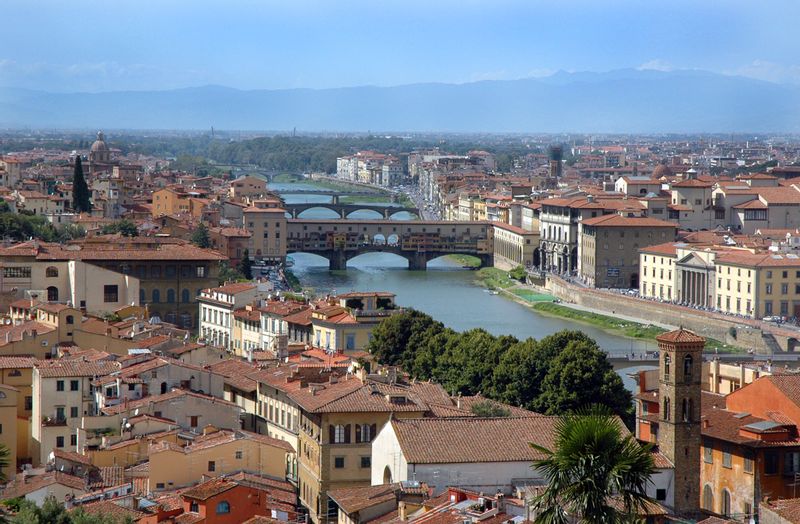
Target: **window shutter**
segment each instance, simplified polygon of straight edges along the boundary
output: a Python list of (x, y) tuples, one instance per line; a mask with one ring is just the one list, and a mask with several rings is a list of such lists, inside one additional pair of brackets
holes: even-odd
[(357, 443), (361, 443), (362, 441), (362, 436), (361, 425), (356, 423), (355, 428), (355, 442)]
[(351, 439), (350, 432), (350, 428), (351, 428), (350, 424), (348, 424), (344, 426), (345, 432), (345, 436), (344, 443), (350, 443)]
[(329, 425), (329, 443), (334, 443), (335, 441), (335, 426), (333, 425)]
[(375, 439), (377, 426), (376, 424), (372, 424), (371, 426), (370, 435), (370, 442)]

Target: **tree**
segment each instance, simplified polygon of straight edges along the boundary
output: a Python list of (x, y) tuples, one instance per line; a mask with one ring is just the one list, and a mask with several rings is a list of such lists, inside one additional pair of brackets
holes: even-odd
[(621, 378), (614, 370), (606, 355), (591, 338), (582, 341), (580, 336), (568, 341), (552, 360), (542, 381), (540, 394), (532, 404), (535, 410), (546, 414), (555, 415), (575, 410), (596, 402), (603, 404), (621, 416), (630, 424), (632, 417), (632, 394), (625, 388)]
[(208, 228), (206, 227), (204, 223), (201, 222), (192, 234), (190, 239), (193, 244), (201, 248), (209, 248), (211, 245)]
[(520, 265), (509, 271), (509, 277), (516, 280), (524, 282), (527, 276), (527, 273), (525, 267)]
[[(403, 365), (404, 369), (411, 371), (411, 363), (415, 360), (417, 351), (422, 347), (423, 343), (445, 328), (443, 324), (434, 320), (431, 316), (413, 309), (408, 309), (402, 313), (389, 316), (373, 329), (372, 337), (366, 349), (381, 363), (388, 365)], [(428, 330), (433, 327), (433, 331)]]
[(80, 155), (78, 155), (75, 160), (73, 180), (73, 210), (78, 213), (91, 211), (90, 193), (84, 176)]
[(118, 233), (126, 237), (135, 237), (139, 235), (138, 229), (135, 223), (128, 219), (124, 219), (105, 225), (101, 229), (101, 234), (116, 234)]
[(253, 278), (252, 271), (252, 262), (249, 255), (249, 249), (246, 248), (243, 253), (242, 259), (241, 259), (237, 269), (243, 276), (246, 280), (250, 280)]
[(511, 413), (509, 409), (501, 404), (487, 400), (482, 400), (484, 401), (475, 402), (471, 407), (470, 411), (478, 417), (507, 417), (511, 415)]
[(218, 278), (220, 285), (224, 284), (226, 282), (237, 282), (246, 280), (242, 274), (236, 269), (231, 267), (227, 261), (220, 262), (220, 266), (218, 274)]
[(596, 405), (565, 415), (556, 423), (554, 449), (550, 450), (541, 446), (530, 444), (543, 458), (534, 461), (533, 465), (547, 481), (546, 489), (533, 500), (533, 508), (537, 515), (534, 521), (546, 524), (564, 524), (577, 520), (582, 523), (614, 524), (638, 521), (636, 517), (650, 500), (646, 494), (646, 488), (655, 469), (650, 447), (640, 445), (607, 407)]

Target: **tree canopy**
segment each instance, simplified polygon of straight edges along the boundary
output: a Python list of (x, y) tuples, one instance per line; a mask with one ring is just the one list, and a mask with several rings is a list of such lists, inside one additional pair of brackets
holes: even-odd
[(103, 226), (101, 229), (101, 234), (120, 234), (127, 237), (135, 237), (139, 235), (138, 229), (135, 223), (128, 219), (123, 219)]
[(632, 397), (595, 341), (580, 331), (562, 331), (537, 341), (530, 338), (522, 341), (510, 336), (495, 336), (481, 329), (473, 329), (461, 333), (451, 330), (425, 313), (410, 309), (386, 319), (376, 326), (367, 349), (380, 364), (399, 366), (416, 379), (436, 381), (452, 394), (474, 395), (480, 393), (490, 399), (547, 414), (557, 414), (599, 401), (629, 422), (632, 418)]
[(246, 248), (243, 253), (242, 257), (237, 268), (239, 272), (246, 280), (250, 280), (253, 278), (252, 271), (252, 261), (250, 258), (249, 249)]
[(208, 228), (201, 222), (192, 234), (190, 240), (193, 244), (199, 247), (204, 248), (209, 248), (211, 245)]
[(3, 504), (17, 512), (10, 521), (13, 524), (126, 524), (133, 523), (133, 519), (128, 517), (122, 518), (107, 514), (99, 514), (87, 513), (80, 507), (68, 512), (64, 505), (51, 495), (45, 498), (40, 508), (36, 504), (23, 498), (7, 501)]

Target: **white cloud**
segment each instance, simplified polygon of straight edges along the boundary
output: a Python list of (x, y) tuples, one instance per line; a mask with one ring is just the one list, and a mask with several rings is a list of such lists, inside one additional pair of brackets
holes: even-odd
[(676, 69), (672, 64), (662, 59), (657, 58), (644, 63), (640, 65), (635, 69), (640, 70), (651, 70), (667, 72), (672, 71)]
[(754, 61), (749, 64), (734, 70), (725, 71), (726, 74), (740, 75), (770, 82), (800, 84), (800, 65), (786, 65), (759, 59)]

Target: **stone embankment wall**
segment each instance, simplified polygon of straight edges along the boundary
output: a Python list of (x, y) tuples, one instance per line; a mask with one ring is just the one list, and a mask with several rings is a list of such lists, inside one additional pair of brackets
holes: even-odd
[[(747, 349), (751, 349), (758, 353), (771, 353), (772, 349), (764, 339), (762, 330), (756, 321), (728, 317), (710, 312), (694, 310), (672, 304), (662, 303), (622, 294), (580, 287), (556, 277), (547, 276), (545, 286), (546, 292), (567, 303), (575, 303), (612, 317), (616, 314), (628, 316), (639, 319), (645, 324), (651, 321), (676, 326), (681, 326), (704, 336), (713, 338), (728, 344)], [(788, 337), (775, 334), (775, 338), (780, 346), (780, 350), (787, 350)]]

